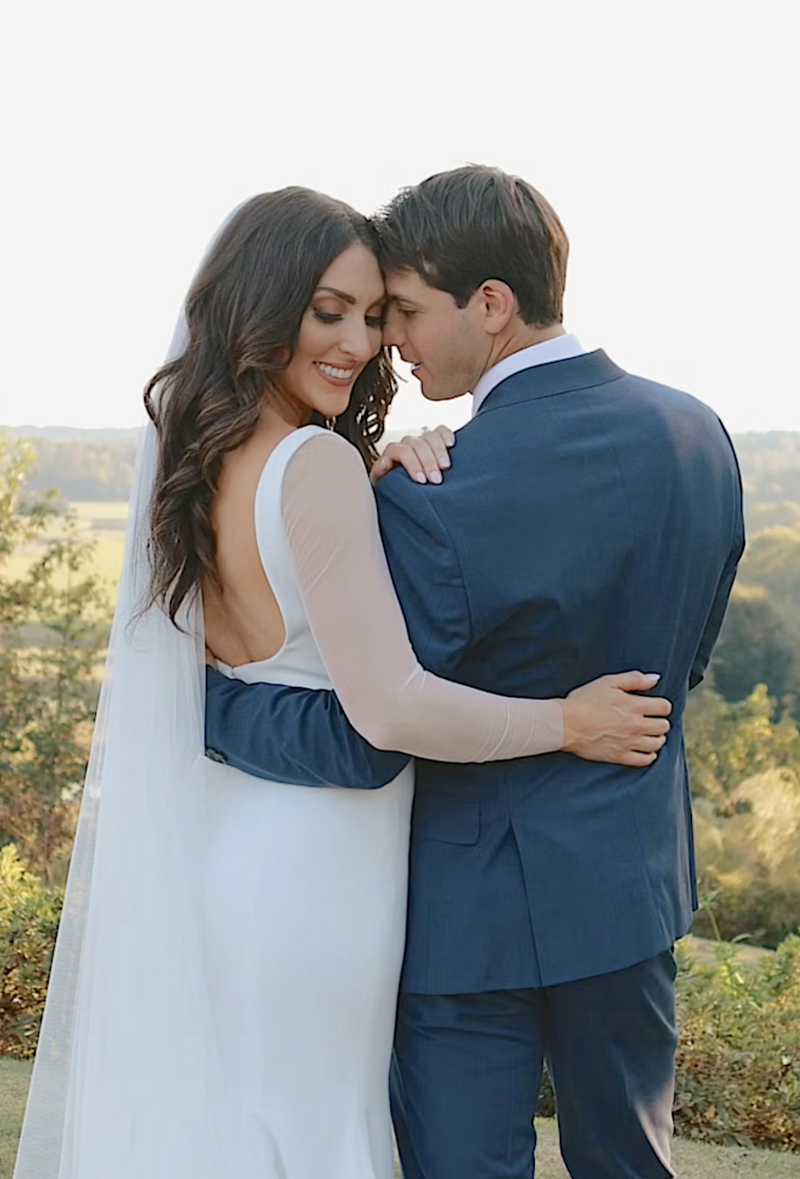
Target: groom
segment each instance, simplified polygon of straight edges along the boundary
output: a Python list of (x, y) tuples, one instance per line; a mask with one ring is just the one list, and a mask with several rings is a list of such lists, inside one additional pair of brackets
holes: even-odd
[[(393, 1114), (406, 1179), (530, 1179), (536, 1143), (532, 1123), (545, 1057), (555, 1086), (563, 1157), (573, 1179), (668, 1177), (676, 1039), (672, 943), (689, 929), (696, 905), (689, 786), (681, 734), (687, 691), (701, 680), (719, 630), (743, 545), (740, 479), (731, 443), (714, 413), (688, 395), (625, 373), (601, 351), (587, 353), (561, 326), (568, 242), (554, 210), (528, 183), (494, 169), (470, 166), (433, 177), (396, 197), (381, 223), (382, 259), (390, 300), (385, 342), (398, 348), (432, 401), (473, 393), (474, 417), (459, 433), (450, 471), (440, 486), (420, 486), (398, 470), (380, 481), (375, 492), (389, 565), (419, 661), (438, 675), (492, 692), (531, 697), (556, 697), (597, 676), (636, 666), (663, 673), (658, 691), (673, 701), (672, 733), (654, 765), (642, 771), (557, 755), (478, 766), (419, 761), (412, 831), (408, 932), (392, 1073)], [(380, 787), (403, 767), (402, 755), (374, 750), (351, 729), (332, 693), (237, 683), (209, 671), (206, 733), (211, 754), (259, 776), (301, 784)]]

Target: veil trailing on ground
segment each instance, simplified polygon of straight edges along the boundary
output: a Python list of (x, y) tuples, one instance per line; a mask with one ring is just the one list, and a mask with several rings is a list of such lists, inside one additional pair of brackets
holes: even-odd
[[(157, 429), (148, 423), (139, 446), (131, 500), (125, 560), (63, 911), (14, 1179), (215, 1179), (229, 1173), (233, 1158), (222, 1142), (224, 1089), (215, 1058), (213, 1027), (205, 993), (202, 951), (202, 863), (209, 809), (204, 753), (204, 643), (199, 593), (183, 604), (178, 630), (159, 606), (142, 611), (149, 583), (148, 514), (158, 459)], [(181, 354), (188, 340), (184, 315), (180, 316), (169, 357)]]

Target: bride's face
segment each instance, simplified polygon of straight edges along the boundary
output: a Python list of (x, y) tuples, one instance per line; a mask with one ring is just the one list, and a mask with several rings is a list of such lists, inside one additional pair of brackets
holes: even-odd
[(355, 381), (367, 363), (380, 350), (385, 298), (384, 282), (375, 256), (366, 246), (357, 242), (344, 250), (325, 271), (302, 319), (294, 355), (289, 365), (277, 378), (281, 402), (280, 413), (296, 424), (307, 422), (313, 410), (327, 418), (336, 417), (347, 409)]

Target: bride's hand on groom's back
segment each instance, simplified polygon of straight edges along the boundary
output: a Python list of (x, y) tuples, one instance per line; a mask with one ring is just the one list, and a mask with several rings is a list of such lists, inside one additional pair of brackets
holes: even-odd
[(664, 744), (670, 728), (668, 718), (673, 708), (665, 698), (637, 695), (653, 688), (660, 677), (633, 671), (603, 677), (572, 691), (562, 703), (564, 722), (564, 742), (562, 749), (584, 759), (645, 768), (651, 764)]
[(421, 484), (442, 482), (442, 471), (450, 467), (448, 450), (455, 445), (455, 435), (447, 426), (439, 426), (433, 430), (424, 432), (418, 437), (406, 436), (399, 442), (389, 443), (371, 469), (370, 476), (373, 485), (396, 466), (403, 466), (410, 477)]

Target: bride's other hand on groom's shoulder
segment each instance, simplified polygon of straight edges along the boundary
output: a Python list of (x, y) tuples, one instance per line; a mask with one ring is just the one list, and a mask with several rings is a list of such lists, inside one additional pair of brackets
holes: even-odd
[(370, 478), (373, 485), (395, 467), (402, 466), (411, 478), (421, 484), (431, 483), (438, 484), (442, 482), (442, 472), (451, 466), (448, 450), (456, 444), (455, 434), (447, 426), (438, 426), (433, 430), (424, 432), (418, 436), (406, 436), (399, 441), (389, 443), (371, 469)]

